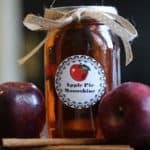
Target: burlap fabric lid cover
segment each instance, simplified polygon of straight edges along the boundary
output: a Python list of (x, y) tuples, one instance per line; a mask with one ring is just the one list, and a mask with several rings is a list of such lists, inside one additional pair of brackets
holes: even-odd
[(71, 7), (61, 7), (45, 9), (44, 17), (38, 16), (32, 14), (28, 14), (25, 18), (23, 24), (30, 30), (35, 31), (44, 30), (48, 31), (48, 34), (44, 40), (42, 41), (32, 50), (27, 55), (20, 59), (18, 61), (19, 64), (23, 64), (26, 61), (40, 49), (46, 41), (48, 36), (52, 30), (56, 28), (60, 28), (67, 24), (68, 24), (75, 20), (79, 21), (84, 18), (91, 18), (96, 20), (103, 24), (108, 26), (114, 33), (120, 37), (123, 43), (125, 51), (126, 57), (126, 65), (127, 65), (133, 60), (133, 56), (130, 43), (132, 40), (138, 36), (138, 34), (134, 26), (126, 19), (119, 15), (118, 15), (116, 8), (109, 6), (73, 6)]

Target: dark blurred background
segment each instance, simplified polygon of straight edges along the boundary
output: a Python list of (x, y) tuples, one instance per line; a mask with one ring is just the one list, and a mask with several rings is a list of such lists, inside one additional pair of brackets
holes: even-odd
[[(126, 18), (135, 26), (138, 31), (139, 35), (139, 37), (135, 39), (132, 43), (132, 47), (134, 56), (134, 58), (133, 62), (126, 67), (125, 68), (124, 51), (123, 49), (121, 50), (122, 62), (121, 68), (122, 72), (121, 77), (122, 75), (122, 82), (129, 81), (136, 81), (145, 83), (150, 85), (150, 48), (149, 50), (150, 43), (149, 39), (150, 31), (150, 16), (149, 18), (150, 10), (150, 1), (148, 0), (143, 0), (141, 1), (135, 0), (92, 0), (56, 0), (55, 4), (52, 6), (56, 7), (59, 6), (82, 5), (108, 5), (115, 6), (117, 9), (120, 15)], [(35, 55), (37, 56), (33, 56), (33, 59), (28, 61), (25, 66), (26, 68), (26, 74), (25, 78), (30, 81), (35, 82), (41, 89), (45, 88), (43, 86), (43, 52), (42, 50)], [(42, 16), (45, 8), (49, 8), (52, 3), (52, 0), (24, 0), (23, 3), (23, 18), (26, 14), (31, 13), (33, 13), (37, 15)], [(25, 46), (25, 53), (33, 46), (34, 46), (41, 40), (42, 40), (45, 35), (45, 33), (41, 32), (32, 32), (28, 30), (24, 28), (23, 27), (25, 40), (24, 41), (27, 46)]]

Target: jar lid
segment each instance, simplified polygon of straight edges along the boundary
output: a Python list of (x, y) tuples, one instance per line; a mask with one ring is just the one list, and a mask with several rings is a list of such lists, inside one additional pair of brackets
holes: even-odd
[(57, 10), (65, 12), (73, 10), (79, 8), (89, 8), (91, 10), (96, 11), (98, 11), (96, 10), (110, 13), (117, 14), (118, 14), (117, 9), (115, 7), (111, 6), (93, 6), (95, 5), (89, 6), (85, 6), (81, 5), (83, 6), (68, 6), (64, 7), (66, 6), (62, 7), (58, 7), (50, 8), (51, 10), (54, 9), (52, 10)]

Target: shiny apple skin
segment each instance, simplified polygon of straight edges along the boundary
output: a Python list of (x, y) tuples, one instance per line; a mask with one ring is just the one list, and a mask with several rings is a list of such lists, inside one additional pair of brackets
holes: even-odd
[(23, 82), (8, 82), (0, 84), (0, 137), (19, 138), (35, 138), (40, 137), (40, 132), (42, 131), (45, 121), (45, 102), (44, 97), (42, 93), (33, 83)]
[(99, 106), (99, 114), (98, 112), (99, 122), (101, 127), (103, 131), (104, 136), (109, 143), (122, 144), (129, 144), (137, 149), (143, 148), (146, 147), (150, 148), (150, 87), (147, 85), (141, 83), (133, 82), (126, 82), (121, 85), (117, 88), (109, 93), (110, 94), (105, 95), (101, 102)]

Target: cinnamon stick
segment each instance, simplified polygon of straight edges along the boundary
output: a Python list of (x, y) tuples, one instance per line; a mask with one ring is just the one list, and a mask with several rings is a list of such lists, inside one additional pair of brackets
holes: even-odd
[(2, 141), (2, 146), (5, 147), (18, 148), (21, 150), (26, 150), (27, 148), (30, 150), (37, 150), (35, 149), (42, 150), (134, 150), (128, 145), (104, 145), (104, 141), (102, 140), (103, 141), (96, 139), (91, 138), (81, 139), (80, 138), (74, 139), (64, 139), (66, 138), (60, 139), (59, 138), (53, 139), (32, 139), (26, 139), (20, 138), (22, 139), (12, 138), (3, 138)]
[(27, 139), (19, 138), (21, 139), (13, 138), (3, 138), (2, 141), (2, 146), (7, 147), (28, 147), (39, 146), (43, 146), (60, 145), (88, 145), (103, 144), (104, 142), (97, 139), (90, 138), (84, 139), (76, 138), (78, 139), (64, 139), (66, 138), (61, 139), (57, 138), (55, 139), (43, 139), (45, 138), (37, 139)]
[[(60, 145), (58, 146), (54, 146), (42, 147), (38, 147), (38, 149), (39, 150), (133, 150), (130, 146), (124, 145), (112, 145), (114, 146), (110, 145), (87, 145), (89, 146), (85, 145)], [(37, 148), (37, 147), (33, 147), (35, 148), (31, 148), (30, 150), (36, 150)], [(22, 149), (20, 150), (24, 150), (26, 149)]]

